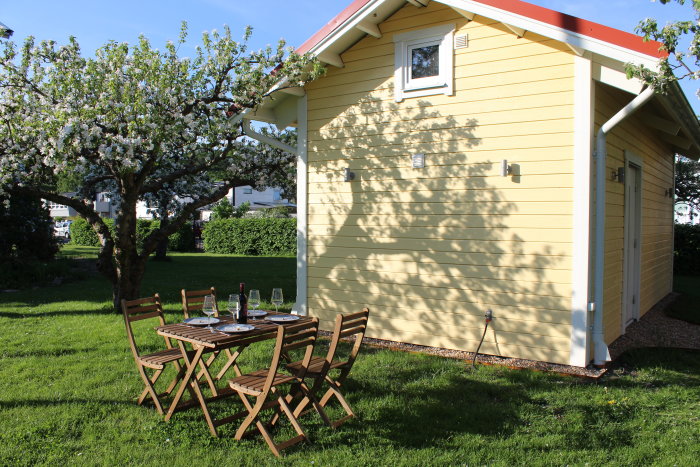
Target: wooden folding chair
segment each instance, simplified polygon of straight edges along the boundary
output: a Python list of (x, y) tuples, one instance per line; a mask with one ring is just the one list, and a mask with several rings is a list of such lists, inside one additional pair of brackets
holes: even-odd
[[(239, 440), (250, 432), (258, 431), (263, 437), (272, 452), (279, 457), (281, 450), (308, 439), (289, 405), (291, 399), (288, 393), (282, 393), (278, 388), (282, 385), (293, 385), (301, 388), (303, 394), (307, 395), (309, 389), (304, 382), (304, 374), (313, 355), (313, 349), (316, 342), (318, 330), (318, 320), (315, 318), (309, 322), (286, 326), (278, 326), (275, 349), (269, 368), (242, 375), (229, 380), (229, 386), (239, 394), (248, 414), (236, 432), (235, 439)], [(298, 435), (280, 443), (276, 443), (260, 417), (262, 411), (268, 409), (275, 409), (273, 418), (277, 419), (283, 411)], [(303, 348), (304, 356), (294, 375), (279, 373), (282, 355), (287, 354), (294, 350), (301, 351)], [(313, 396), (309, 394), (311, 403), (316, 402)], [(253, 404), (249, 399), (249, 396), (256, 398)], [(247, 430), (254, 424), (254, 428)]]
[[(211, 289), (193, 290), (187, 291), (184, 289), (181, 290), (182, 304), (183, 312), (185, 319), (190, 318), (190, 311), (201, 311), (205, 296), (210, 295), (214, 295), (216, 304), (216, 291), (214, 287), (209, 288)], [(215, 316), (219, 317), (218, 308), (218, 303), (215, 309)]]
[[(218, 303), (216, 299), (216, 290), (214, 286), (208, 289), (192, 290), (181, 289), (181, 295), (183, 314), (185, 319), (190, 318), (190, 312), (202, 311), (204, 299), (207, 295), (213, 295), (215, 305), (214, 312), (214, 317), (219, 317), (219, 312)], [(215, 352), (204, 362), (202, 362), (202, 368), (196, 377), (200, 380), (203, 376), (207, 378), (208, 385), (214, 396), (218, 394), (214, 381), (208, 369), (219, 353)], [(216, 377), (216, 381), (220, 380), (225, 370), (224, 370)], [(231, 353), (227, 348), (226, 353), (230, 360), (232, 356)], [(230, 365), (227, 365), (226, 368), (227, 370)]]
[[(163, 416), (164, 411), (159, 398), (170, 394), (184, 375), (184, 367), (180, 363), (182, 356), (181, 350), (173, 346), (169, 339), (165, 337), (166, 349), (142, 356), (136, 343), (131, 323), (145, 319), (157, 319), (162, 327), (165, 323), (160, 296), (156, 293), (155, 296), (128, 301), (121, 299), (121, 304), (125, 322), (128, 339), (134, 359), (145, 386), (143, 391), (138, 399), (138, 404), (142, 405), (148, 395), (158, 411)], [(172, 363), (177, 370), (177, 374), (164, 393), (158, 394), (154, 386), (168, 363)], [(148, 375), (146, 368), (155, 370), (152, 376)]]
[[(309, 393), (315, 397), (319, 394), (325, 382), (329, 387), (320, 399), (319, 405), (313, 404), (327, 425), (336, 428), (355, 415), (342, 393), (341, 388), (351, 369), (358, 355), (366, 331), (369, 313), (369, 309), (365, 308), (360, 312), (344, 315), (339, 313), (336, 317), (334, 330), (326, 357), (313, 357), (309, 363), (304, 375), (314, 381)], [(323, 409), (328, 403), (332, 397), (336, 397), (347, 414), (336, 421), (330, 421), (327, 415)], [(354, 336), (354, 343), (347, 358), (342, 360), (336, 356), (341, 339)], [(309, 402), (313, 402), (313, 397), (304, 397), (294, 410), (294, 415), (298, 417), (302, 413)], [(294, 373), (300, 370), (304, 364), (301, 360), (286, 365), (287, 369)], [(340, 374), (334, 380), (330, 375), (331, 370), (340, 370)]]

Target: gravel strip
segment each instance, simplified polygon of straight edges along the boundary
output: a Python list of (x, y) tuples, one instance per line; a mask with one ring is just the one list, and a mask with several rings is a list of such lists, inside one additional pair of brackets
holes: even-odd
[[(620, 337), (609, 346), (610, 353), (613, 361), (626, 351), (634, 348), (651, 347), (668, 347), (694, 349), (700, 349), (700, 326), (666, 316), (663, 310), (677, 298), (678, 294), (670, 294), (647, 312), (640, 320), (629, 325), (626, 330), (626, 334)], [(596, 379), (606, 374), (607, 368), (598, 368), (592, 365), (585, 368), (530, 360), (479, 354), (476, 361), (478, 364), (497, 365), (517, 369), (529, 369)], [(474, 356), (473, 352), (446, 349), (365, 337), (364, 342), (369, 345), (401, 351), (422, 353), (463, 360), (470, 364)], [(331, 332), (321, 332), (330, 337)]]

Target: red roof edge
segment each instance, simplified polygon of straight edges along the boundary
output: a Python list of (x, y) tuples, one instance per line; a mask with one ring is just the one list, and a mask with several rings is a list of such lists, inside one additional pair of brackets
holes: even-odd
[[(640, 36), (543, 7), (518, 0), (474, 0), (474, 1), (516, 14), (579, 34), (613, 44), (634, 51), (659, 58), (667, 56), (666, 52), (660, 51), (661, 43), (654, 41), (644, 41)], [(297, 49), (297, 53), (303, 54), (310, 50), (338, 28), (371, 0), (355, 0), (327, 24), (307, 40)]]
[(648, 55), (654, 56), (659, 58), (667, 56), (667, 53), (659, 50), (662, 44), (655, 41), (645, 41), (640, 36), (607, 26), (519, 0), (473, 0), (480, 3), (504, 10), (580, 34)]
[(336, 29), (340, 27), (348, 19), (364, 6), (372, 0), (355, 0), (347, 7), (301, 45), (296, 52), (300, 54), (304, 54), (310, 50)]

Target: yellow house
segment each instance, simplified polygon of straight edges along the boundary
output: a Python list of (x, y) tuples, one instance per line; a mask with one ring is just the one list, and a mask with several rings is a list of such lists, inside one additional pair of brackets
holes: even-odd
[(624, 329), (672, 291), (674, 153), (696, 158), (700, 155), (700, 124), (678, 85), (663, 96), (624, 76), (625, 62), (656, 67), (659, 43), (645, 43), (637, 36), (516, 0), (356, 0), (300, 48), (327, 64), (327, 75), (301, 88), (280, 87), (263, 107), (244, 118), (298, 127), (298, 284), (296, 309), (319, 317), (328, 329), (336, 313), (371, 308), (369, 337), (473, 352), (483, 332), (486, 310), (494, 315), (481, 350), (485, 353), (581, 366), (608, 361), (607, 345), (624, 333)]

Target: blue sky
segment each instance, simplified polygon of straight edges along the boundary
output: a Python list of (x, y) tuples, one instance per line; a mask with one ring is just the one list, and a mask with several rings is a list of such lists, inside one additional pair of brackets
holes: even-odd
[[(30, 0), (26, 1), (5, 1), (0, 4), (0, 20), (15, 31), (14, 40), (19, 43), (28, 35), (33, 35), (39, 39), (54, 39), (62, 43), (71, 35), (76, 36), (86, 55), (90, 55), (97, 48), (109, 40), (132, 42), (143, 32), (158, 48), (167, 41), (177, 39), (181, 20), (189, 21), (190, 43), (196, 43), (202, 31), (221, 28), (225, 24), (230, 26), (235, 36), (240, 36), (246, 24), (255, 28), (251, 44), (255, 49), (275, 42), (282, 37), (291, 45), (298, 46), (352, 1), (348, 0), (123, 0), (116, 1), (92, 0)], [(663, 24), (670, 20), (692, 19), (692, 7), (673, 4), (665, 5), (649, 0), (531, 0), (532, 3), (630, 32), (644, 17), (655, 17)], [(691, 104), (700, 112), (700, 103), (695, 95), (698, 85), (685, 84), (684, 88)]]

